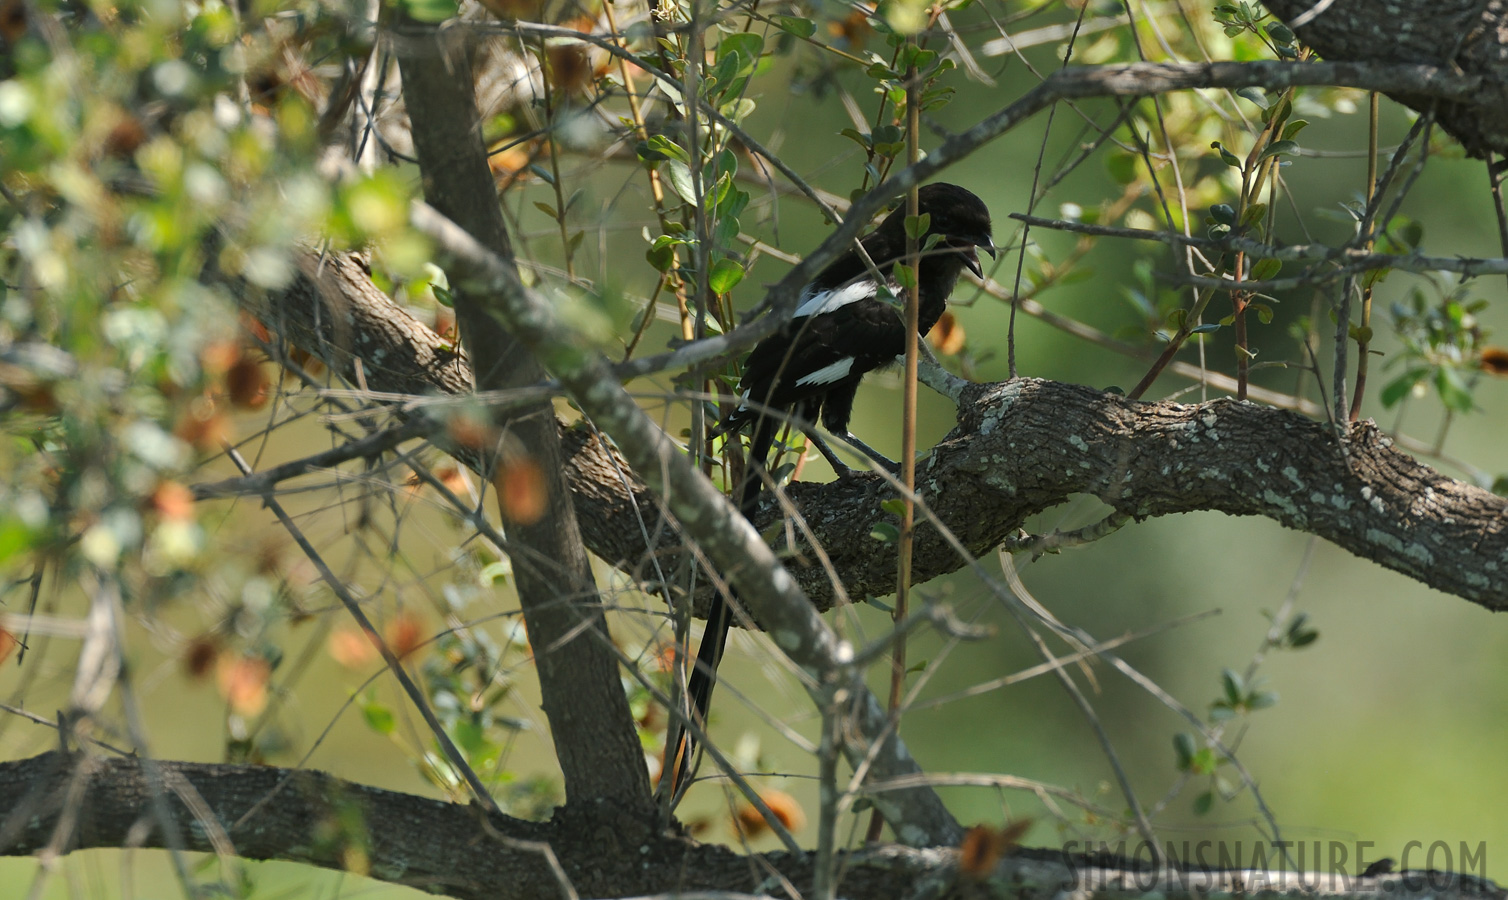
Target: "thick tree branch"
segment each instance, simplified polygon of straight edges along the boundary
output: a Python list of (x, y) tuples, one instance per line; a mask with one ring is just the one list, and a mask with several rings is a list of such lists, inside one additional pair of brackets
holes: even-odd
[(1315, 0), (1273, 0), (1264, 4), (1273, 14), (1291, 24), (1303, 17), (1308, 20), (1295, 29), (1301, 40), (1329, 60), (1383, 65), (1422, 64), (1449, 69), (1476, 86), (1464, 92), (1445, 94), (1404, 83), (1368, 88), (1385, 92), (1395, 99), (1421, 112), (1433, 109), (1438, 123), (1476, 157), (1491, 152), (1502, 154), (1508, 147), (1508, 13), (1499, 0), (1352, 0), (1331, 4), (1314, 16)]
[[(1085, 387), (1028, 381), (1017, 386), (1009, 416), (981, 435), (983, 420), (975, 406), (1008, 386), (975, 386), (965, 393), (958, 427), (925, 462), (919, 475), (923, 498), (973, 552), (983, 554), (1017, 530), (1023, 521), (1077, 493), (1104, 495), (1115, 508), (1140, 517), (1204, 509), (1270, 517), (1397, 568), (1429, 585), (1499, 610), (1508, 605), (1508, 589), (1491, 568), (1503, 564), (1508, 502), (1487, 492), (1443, 476), (1391, 447), (1372, 424), (1353, 425), (1349, 467), (1342, 462), (1323, 426), (1296, 414), (1249, 404), (1216, 403), (1208, 406), (1129, 402)], [(637, 572), (653, 552), (673, 563), (680, 558), (679, 535), (665, 524), (654, 493), (629, 473), (631, 492), (623, 487), (628, 463), (583, 428), (564, 431), (567, 471), (589, 549), (626, 571)], [(382, 364), (364, 367), (373, 390), (415, 393), (454, 392), (466, 383), (465, 360), (442, 351), (443, 340), (408, 317), (345, 259), (333, 256), (326, 267), (325, 286), (339, 286), (352, 311), (351, 346), (368, 348)], [(786, 489), (828, 552), (852, 596), (884, 595), (894, 588), (893, 548), (868, 537), (889, 491), (876, 475), (826, 484), (795, 484)], [(290, 299), (262, 309), (265, 316), (286, 316), (292, 341), (315, 351), (326, 345), (310, 325), (319, 306), (307, 284)], [(962, 567), (932, 529), (923, 529), (917, 557), (917, 583)], [(1192, 437), (1205, 416), (1214, 417), (1222, 440), (1181, 441), (1168, 465), (1183, 464), (1165, 475), (1154, 465), (1168, 446), (1169, 422), (1182, 422)], [(834, 592), (820, 567), (800, 565), (799, 556), (790, 569), (809, 599), (821, 610), (831, 605)], [(1073, 436), (1087, 443), (1091, 434), (1115, 451), (1077, 452)], [(657, 543), (646, 547), (637, 524), (645, 518)], [(1229, 480), (1191, 476), (1212, 468), (1229, 473)], [(1234, 457), (1226, 451), (1237, 439), (1250, 455)], [(350, 355), (339, 355), (336, 371), (351, 372)], [(1147, 464), (1125, 471), (1121, 460), (1135, 458)], [(1400, 549), (1414, 548), (1412, 558), (1389, 550), (1395, 539)], [(1336, 482), (1346, 489), (1335, 502), (1329, 497)], [(1477, 573), (1500, 585), (1475, 585)], [(775, 514), (767, 504), (764, 523)]]
[[(561, 880), (539, 848), (548, 846), (569, 883), (581, 897), (688, 896), (700, 891), (768, 893), (767, 872), (775, 871), (806, 896), (811, 894), (813, 854), (766, 853), (759, 867), (726, 848), (653, 833), (634, 818), (558, 813), (550, 822), (533, 823), (502, 816), (483, 817), (478, 808), (377, 789), (314, 772), (267, 767), (158, 761), (153, 764), (168, 790), (163, 798), (185, 848), (200, 852), (216, 852), (209, 835), (223, 836), (234, 854), (245, 859), (292, 861), (344, 871), (363, 864), (368, 877), (467, 900), (560, 900)], [(867, 900), (913, 897), (963, 898), (982, 896), (1040, 900), (1056, 897), (1140, 897), (1152, 892), (1177, 900), (1283, 884), (1297, 888), (1295, 872), (1163, 872), (1109, 858), (1027, 850), (1006, 855), (987, 871), (962, 876), (952, 848), (922, 850), (878, 846), (842, 855), (841, 896)], [(168, 844), (159, 828), (141, 827), (152, 789), (141, 759), (105, 759), (55, 753), (0, 764), (0, 797), (10, 798), (0, 818), (0, 856), (34, 855), (46, 847), (63, 813), (72, 781), (80, 777), (83, 802), (67, 811), (77, 817), (66, 851), (96, 848), (161, 848)], [(1503, 900), (1506, 892), (1488, 881), (1442, 872), (1408, 872), (1368, 877), (1306, 875), (1315, 888), (1302, 893), (1313, 900), (1337, 900), (1344, 896)], [(217, 827), (206, 827), (181, 799), (195, 794)]]
[[(496, 419), (506, 435), (491, 452), (502, 451), (487, 468), (488, 476), (526, 456), (533, 463), (546, 497), (543, 513), (528, 520), (505, 522), (508, 538), (554, 564), (554, 572), (526, 565), (515, 568), (515, 582), (532, 646), (540, 649), (534, 661), (569, 804), (608, 799), (650, 812), (650, 783), (631, 711), (621, 688), (607, 624), (561, 464), (562, 454), (553, 408), (547, 399)], [(457, 33), (416, 25), (406, 53), (400, 55), (404, 95), (427, 198), (512, 270), (514, 261), (482, 138), (467, 44)], [(489, 391), (523, 387), (543, 381), (544, 371), (491, 309), (488, 297), (459, 290), (454, 294), (457, 317), (479, 389)]]

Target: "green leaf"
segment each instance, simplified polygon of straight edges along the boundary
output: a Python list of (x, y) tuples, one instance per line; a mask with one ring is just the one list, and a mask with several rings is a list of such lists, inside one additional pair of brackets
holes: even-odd
[(744, 277), (744, 270), (741, 264), (731, 259), (725, 258), (719, 260), (714, 264), (710, 273), (708, 282), (710, 290), (719, 295), (724, 295), (731, 291)]
[(1265, 147), (1259, 157), (1259, 161), (1263, 161), (1272, 157), (1283, 154), (1296, 155), (1299, 148), (1296, 142), (1292, 140), (1279, 140)]
[(1106, 169), (1112, 179), (1121, 184), (1130, 184), (1138, 178), (1138, 172), (1139, 158), (1133, 154), (1127, 153), (1114, 152), (1108, 154), (1106, 160)]
[(1309, 124), (1307, 120), (1300, 119), (1296, 119), (1286, 125), (1281, 136), (1283, 140), (1290, 140), (1306, 127)]
[(1260, 88), (1252, 86), (1240, 89), (1236, 91), (1236, 95), (1253, 103), (1264, 110), (1268, 108), (1270, 104), (1265, 92)]
[(817, 25), (813, 20), (805, 18), (788, 16), (779, 16), (777, 21), (782, 30), (801, 38), (810, 38), (816, 33)]
[(1449, 410), (1460, 413), (1469, 413), (1473, 408), (1473, 400), (1470, 390), (1462, 380), (1460, 374), (1454, 367), (1443, 366), (1435, 370), (1435, 388), (1442, 402)]
[(904, 517), (906, 504), (904, 500), (900, 498), (891, 498), (880, 503), (882, 510), (898, 517)]
[(441, 285), (431, 284), (431, 290), (437, 302), (448, 308), (454, 308), (454, 296), (450, 289)]
[(1212, 791), (1206, 791), (1196, 796), (1193, 805), (1193, 810), (1196, 815), (1202, 816), (1206, 815), (1211, 811), (1214, 801), (1214, 795)]
[(916, 284), (916, 280), (915, 271), (909, 266), (897, 263), (893, 268), (893, 273), (897, 283), (903, 289), (908, 290)]
[(668, 160), (663, 164), (662, 169), (672, 187), (685, 203), (692, 204), (696, 203), (692, 175), (689, 168), (685, 163), (678, 160)]
[(1249, 709), (1253, 711), (1271, 707), (1277, 703), (1279, 696), (1276, 692), (1270, 691), (1257, 691), (1247, 698), (1246, 704)]
[(1197, 326), (1190, 330), (1189, 334), (1201, 334), (1212, 333), (1219, 330), (1221, 326), (1217, 321), (1216, 323), (1205, 323)]
[(391, 734), (395, 730), (396, 724), (395, 718), (389, 707), (373, 701), (363, 704), (362, 709), (363, 717), (369, 727), (381, 734)]
[(1181, 771), (1188, 771), (1192, 765), (1197, 746), (1191, 733), (1181, 732), (1174, 735), (1173, 741), (1177, 762), (1177, 768)]
[(1251, 280), (1264, 281), (1276, 277), (1282, 270), (1282, 261), (1274, 258), (1262, 258), (1252, 265), (1249, 274)]
[(887, 522), (878, 522), (873, 525), (870, 533), (870, 537), (882, 543), (892, 543), (898, 540), (899, 536), (899, 529), (894, 524)]
[(1212, 141), (1210, 147), (1216, 150), (1222, 162), (1228, 166), (1235, 168), (1242, 168), (1241, 160), (1223, 146), (1221, 142), (1217, 141)]
[(656, 155), (656, 159), (675, 159), (686, 165), (690, 164), (690, 156), (688, 152), (665, 135), (657, 134), (651, 136), (645, 143), (649, 151)]
[(917, 216), (907, 216), (904, 221), (907, 236), (914, 240), (920, 241), (929, 231), (931, 219), (930, 213), (923, 213)]
[(400, 0), (400, 6), (408, 16), (420, 22), (429, 23), (437, 23), (445, 21), (457, 15), (459, 10), (457, 0)]
[(1222, 684), (1226, 701), (1232, 705), (1239, 704), (1242, 700), (1245, 685), (1240, 675), (1232, 669), (1227, 668), (1222, 671)]
[(558, 214), (553, 206), (543, 201), (535, 201), (534, 206), (550, 218), (554, 219), (558, 219)]

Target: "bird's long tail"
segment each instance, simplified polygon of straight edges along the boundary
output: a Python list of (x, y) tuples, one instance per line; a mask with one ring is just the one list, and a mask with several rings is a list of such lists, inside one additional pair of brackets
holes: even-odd
[[(692, 719), (705, 729), (718, 666), (722, 658), (733, 617), (732, 610), (721, 595), (714, 595), (710, 603), (703, 639), (698, 649), (697, 660), (688, 684)], [(767, 467), (777, 427), (777, 419), (761, 414), (756, 422), (744, 478), (739, 488), (738, 505), (740, 512), (752, 523), (763, 484), (763, 472)], [(675, 773), (673, 791), (681, 791), (688, 776), (696, 742), (687, 731), (683, 733), (677, 754), (671, 758)]]

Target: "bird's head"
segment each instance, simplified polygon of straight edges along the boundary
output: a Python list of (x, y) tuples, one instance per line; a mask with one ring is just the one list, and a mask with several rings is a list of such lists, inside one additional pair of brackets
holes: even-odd
[[(983, 278), (983, 272), (977, 253), (981, 249), (993, 258), (997, 252), (992, 240), (992, 226), (988, 208), (979, 197), (967, 189), (948, 183), (932, 183), (921, 187), (918, 192), (919, 212), (930, 217), (928, 233), (939, 235), (938, 248), (944, 245), (955, 249), (956, 253), (963, 258), (965, 265), (978, 277)], [(905, 208), (904, 204), (888, 217), (882, 228), (889, 226), (904, 234)]]

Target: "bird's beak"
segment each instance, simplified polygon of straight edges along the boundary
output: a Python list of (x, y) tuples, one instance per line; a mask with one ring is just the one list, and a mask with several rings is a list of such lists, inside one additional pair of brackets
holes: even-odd
[(997, 256), (997, 250), (988, 234), (963, 238), (971, 244), (963, 253), (966, 265), (981, 281), (985, 278), (977, 253), (981, 249), (993, 258)]

